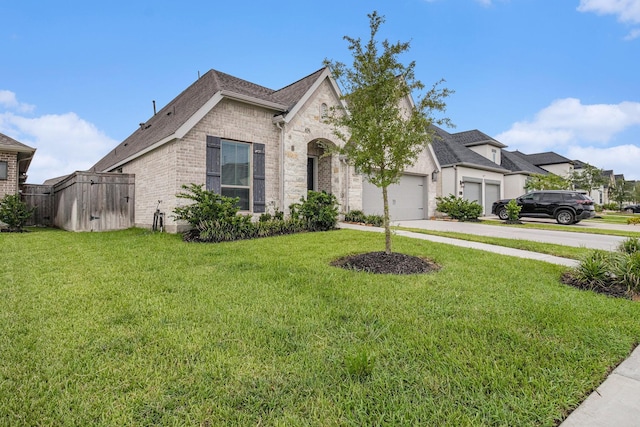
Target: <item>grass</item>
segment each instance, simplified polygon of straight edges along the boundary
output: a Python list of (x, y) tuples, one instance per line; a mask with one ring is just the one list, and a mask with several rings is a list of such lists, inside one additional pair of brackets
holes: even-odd
[[(587, 228), (580, 228), (549, 223), (536, 223), (528, 222), (521, 224), (507, 224), (506, 222), (496, 219), (483, 219), (481, 223), (489, 225), (496, 225), (508, 227), (515, 227), (546, 230), (554, 230), (579, 233), (583, 233), (605, 235), (609, 235), (625, 237), (640, 237), (640, 227), (638, 232), (632, 231), (609, 229)], [(598, 219), (589, 219), (582, 222), (590, 222), (599, 221)]]
[(510, 258), (475, 250), (395, 237), (396, 251), (433, 258), (444, 268), (434, 274), (407, 276), (379, 276), (331, 268), (328, 262), (343, 255), (382, 249), (384, 241), (377, 234), (345, 230), (221, 244), (186, 244), (176, 236), (136, 230), (83, 234), (46, 230), (22, 234), (1, 234), (0, 292), (0, 426), (145, 425), (304, 425), (483, 425), (554, 426), (576, 407), (640, 341), (640, 304), (581, 291), (559, 284), (562, 267), (536, 261)]
[(599, 214), (596, 218), (589, 220), (590, 222), (597, 223), (620, 224), (626, 225), (629, 218), (634, 218), (634, 214), (630, 213), (616, 212), (608, 212)]
[(402, 227), (397, 227), (397, 229), (418, 233), (471, 241), (535, 252), (561, 257), (573, 259), (580, 259), (584, 256), (593, 251), (587, 248), (580, 248), (554, 244), (544, 243), (521, 239), (512, 239), (484, 236), (455, 232), (446, 232), (414, 228)]

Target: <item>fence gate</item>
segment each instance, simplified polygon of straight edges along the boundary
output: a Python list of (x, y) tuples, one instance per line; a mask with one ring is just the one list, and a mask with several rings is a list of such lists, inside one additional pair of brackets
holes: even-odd
[(54, 205), (53, 186), (48, 185), (24, 184), (21, 187), (21, 200), (30, 208), (34, 208), (34, 213), (27, 223), (26, 226), (52, 226), (54, 217)]

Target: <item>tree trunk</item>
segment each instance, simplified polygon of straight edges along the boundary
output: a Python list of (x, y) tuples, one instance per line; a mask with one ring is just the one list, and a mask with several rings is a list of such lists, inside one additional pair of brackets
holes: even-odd
[(383, 186), (382, 189), (383, 197), (384, 217), (385, 239), (385, 253), (390, 254), (392, 253), (391, 242), (391, 233), (389, 219), (389, 210), (388, 199), (387, 186)]

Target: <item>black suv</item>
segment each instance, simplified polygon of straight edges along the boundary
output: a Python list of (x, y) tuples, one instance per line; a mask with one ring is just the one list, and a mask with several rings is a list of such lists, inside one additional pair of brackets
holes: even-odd
[[(555, 218), (559, 224), (573, 224), (585, 219), (593, 218), (595, 215), (594, 202), (587, 196), (575, 191), (553, 190), (542, 190), (540, 191), (533, 191), (515, 199), (518, 205), (521, 206), (520, 217), (528, 217)], [(512, 199), (504, 199), (493, 203), (491, 212), (503, 220), (508, 219), (506, 204)]]

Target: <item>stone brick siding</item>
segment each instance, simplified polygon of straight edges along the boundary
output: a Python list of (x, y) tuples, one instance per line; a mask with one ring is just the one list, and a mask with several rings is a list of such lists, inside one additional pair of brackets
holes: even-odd
[(7, 162), (7, 180), (0, 179), (0, 198), (4, 197), (7, 194), (13, 194), (17, 193), (18, 189), (17, 176), (17, 153), (0, 152), (0, 161)]

